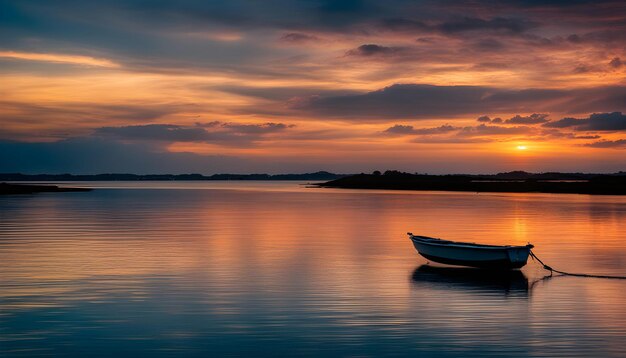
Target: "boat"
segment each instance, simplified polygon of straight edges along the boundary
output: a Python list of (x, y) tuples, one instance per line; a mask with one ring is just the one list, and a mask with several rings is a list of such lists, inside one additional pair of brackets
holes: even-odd
[(408, 235), (419, 254), (429, 260), (434, 262), (451, 265), (466, 266), (487, 269), (518, 269), (526, 265), (531, 250), (534, 246), (530, 244), (523, 246), (512, 246), (508, 245), (502, 246), (450, 241), (430, 237), (415, 235), (409, 232)]

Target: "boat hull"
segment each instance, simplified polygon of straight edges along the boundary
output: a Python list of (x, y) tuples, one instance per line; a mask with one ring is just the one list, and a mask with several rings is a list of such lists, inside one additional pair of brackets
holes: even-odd
[(458, 243), (425, 237), (411, 235), (411, 239), (415, 248), (420, 255), (431, 261), (451, 265), (467, 266), (472, 267), (490, 269), (518, 269), (526, 265), (527, 261), (532, 245), (522, 246), (498, 246)]

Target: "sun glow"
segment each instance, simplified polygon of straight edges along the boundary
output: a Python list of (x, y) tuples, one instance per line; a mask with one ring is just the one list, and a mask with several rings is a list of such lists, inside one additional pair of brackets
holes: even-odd
[(527, 150), (527, 146), (523, 145), (519, 145), (515, 147), (517, 148), (515, 149), (522, 151)]

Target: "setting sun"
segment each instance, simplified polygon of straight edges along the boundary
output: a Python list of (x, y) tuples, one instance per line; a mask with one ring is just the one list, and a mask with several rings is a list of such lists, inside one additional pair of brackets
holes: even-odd
[(519, 145), (515, 148), (518, 150), (522, 151), (527, 149), (527, 146), (523, 145)]

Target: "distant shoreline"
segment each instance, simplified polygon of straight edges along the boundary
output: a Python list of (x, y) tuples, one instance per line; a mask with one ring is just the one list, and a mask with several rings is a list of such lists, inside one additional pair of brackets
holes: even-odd
[(11, 173), (0, 173), (0, 181), (31, 181), (35, 182), (48, 181), (171, 181), (204, 181), (227, 180), (261, 180), (282, 181), (297, 180), (326, 181), (338, 179), (351, 174), (337, 174), (324, 171), (319, 172), (299, 174), (216, 174), (207, 176), (200, 174), (136, 174), (114, 173), (86, 175), (78, 174), (33, 174)]
[(89, 188), (83, 188), (61, 187), (54, 185), (42, 185), (22, 184), (18, 184), (6, 183), (2, 182), (0, 185), (0, 195), (27, 194), (31, 194), (43, 192), (84, 192), (94, 190)]
[(527, 193), (583, 194), (596, 195), (626, 195), (626, 175), (594, 175), (586, 177), (570, 177), (566, 176), (542, 179), (532, 178), (521, 179), (517, 178), (507, 179), (490, 176), (440, 175), (423, 175), (395, 172), (383, 174), (361, 174), (346, 177), (319, 184), (319, 187), (354, 189), (414, 190), (421, 191), (449, 191)]

